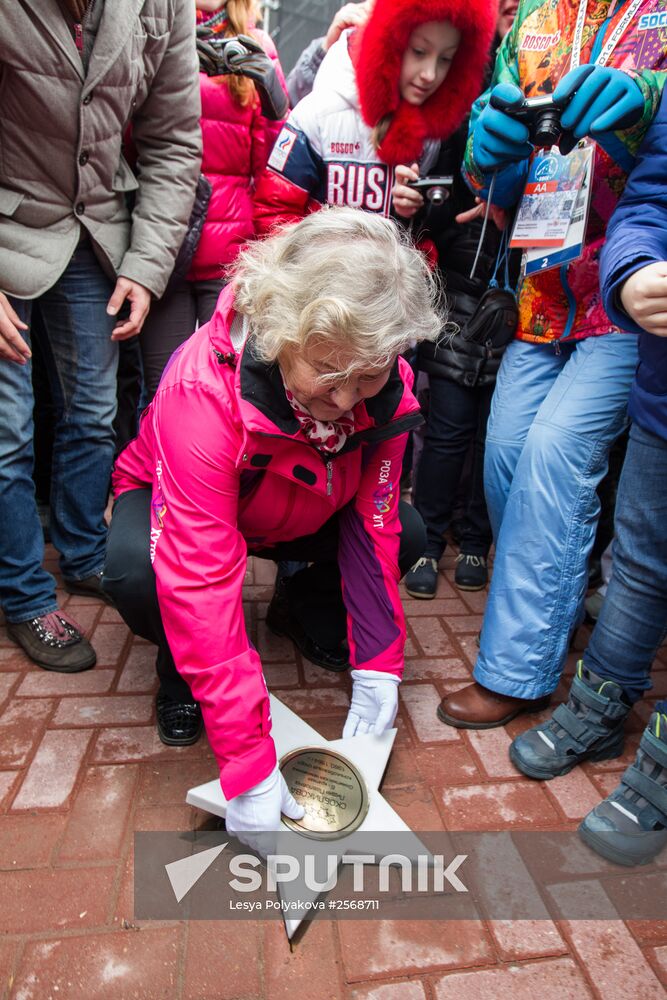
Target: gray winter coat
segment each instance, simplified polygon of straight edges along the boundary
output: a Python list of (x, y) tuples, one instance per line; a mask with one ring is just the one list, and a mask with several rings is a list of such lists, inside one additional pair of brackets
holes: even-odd
[[(201, 158), (199, 77), (194, 38), (195, 14), (193, 0), (107, 0), (86, 74), (58, 0), (14, 0), (0, 4), (0, 291), (21, 298), (34, 298), (53, 286), (67, 266), (84, 227), (106, 272), (114, 279), (118, 274), (137, 281), (159, 296), (167, 283), (192, 207)], [(130, 120), (137, 153), (137, 178), (122, 155), (123, 135)], [(130, 213), (127, 194), (135, 191), (134, 207)]]

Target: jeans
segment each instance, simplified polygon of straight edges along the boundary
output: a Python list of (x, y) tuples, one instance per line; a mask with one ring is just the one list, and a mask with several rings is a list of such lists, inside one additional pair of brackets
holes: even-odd
[(513, 341), (503, 357), (492, 402), (486, 444), (485, 485), (488, 508), (496, 544), (494, 568), (474, 675), (483, 686), (508, 696), (535, 699), (550, 693), (558, 684), (573, 629), (581, 610), (587, 583), (587, 567), (600, 508), (596, 490), (607, 469), (609, 448), (627, 422), (627, 400), (637, 361), (637, 339), (633, 335), (612, 333), (558, 346)]
[[(189, 686), (178, 672), (168, 645), (159, 607), (154, 573), (150, 558), (150, 517), (151, 489), (128, 490), (115, 503), (109, 534), (103, 586), (132, 632), (157, 644), (156, 668), (160, 683), (160, 692), (177, 702), (189, 702), (193, 700)], [(316, 561), (312, 593), (297, 594), (298, 618), (302, 612), (304, 628), (312, 638), (330, 648), (345, 635), (345, 618), (337, 564), (338, 518), (335, 514), (315, 534), (292, 540), (251, 554), (278, 562), (282, 560)], [(401, 501), (399, 508), (401, 531), (399, 554), (399, 572), (404, 575), (423, 550), (425, 540), (423, 523), (415, 509)]]
[(627, 454), (618, 489), (612, 571), (601, 613), (583, 657), (585, 665), (603, 678), (612, 680), (619, 684), (633, 704), (651, 686), (649, 676), (655, 654), (667, 635), (667, 441), (634, 425), (631, 430)]
[[(80, 580), (102, 570), (106, 537), (105, 515), (114, 445), (112, 425), (116, 407), (117, 345), (109, 339), (116, 320), (105, 313), (114, 286), (102, 271), (88, 242), (78, 246), (62, 277), (39, 300), (43, 336), (42, 351), (48, 372), (55, 413), (51, 493), (51, 539), (59, 552), (62, 572), (67, 579)], [(0, 360), (0, 603), (9, 622), (22, 622), (56, 610), (55, 579), (42, 568), (44, 544), (36, 507), (32, 476), (34, 463), (32, 366)], [(20, 318), (30, 325), (32, 301), (10, 299)], [(30, 344), (31, 330), (22, 334)]]
[(467, 388), (447, 379), (429, 375), (429, 402), (423, 446), (417, 468), (414, 502), (426, 525), (427, 537), (425, 556), (439, 560), (445, 548), (444, 534), (449, 527), (459, 484), (470, 445), (473, 440), (473, 457), (472, 472), (462, 529), (461, 552), (487, 557), (492, 538), (484, 495), (483, 469), (486, 429), (493, 387)]

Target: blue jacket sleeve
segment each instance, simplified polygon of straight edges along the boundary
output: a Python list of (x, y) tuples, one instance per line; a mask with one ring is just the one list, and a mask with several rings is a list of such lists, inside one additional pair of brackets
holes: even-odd
[(641, 329), (627, 315), (621, 307), (618, 292), (624, 281), (635, 271), (648, 264), (667, 259), (667, 98), (663, 97), (659, 110), (639, 150), (636, 166), (630, 176), (623, 195), (609, 224), (606, 243), (601, 256), (600, 269), (601, 290), (606, 311), (613, 323), (625, 330), (641, 333)]

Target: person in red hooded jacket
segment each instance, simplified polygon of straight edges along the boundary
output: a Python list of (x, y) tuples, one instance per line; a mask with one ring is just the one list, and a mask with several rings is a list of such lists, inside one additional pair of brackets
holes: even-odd
[[(255, 85), (247, 76), (238, 74), (211, 77), (201, 71), (200, 82), (202, 109), (201, 123), (203, 146), (202, 170), (212, 189), (203, 229), (187, 277), (174, 279), (165, 296), (153, 305), (150, 317), (142, 330), (141, 343), (145, 385), (148, 401), (152, 399), (167, 361), (174, 350), (189, 337), (197, 324), (205, 323), (211, 318), (220, 292), (226, 281), (226, 273), (246, 241), (255, 237), (252, 198), (255, 179), (264, 168), (281, 124), (263, 115)], [(274, 44), (268, 34), (254, 27), (260, 13), (255, 0), (196, 0), (198, 27), (208, 27), (216, 36), (227, 37), (244, 34), (254, 38), (275, 63), (280, 81), (286, 86)]]
[(255, 218), (258, 231), (266, 232), (276, 223), (293, 222), (324, 204), (353, 207), (390, 215), (396, 165), (417, 163), (423, 176), (435, 163), (440, 141), (454, 132), (464, 119), (480, 89), (495, 28), (497, 3), (481, 0), (376, 0), (365, 26), (346, 30), (326, 54), (311, 91), (291, 112), (277, 140), (255, 194)]

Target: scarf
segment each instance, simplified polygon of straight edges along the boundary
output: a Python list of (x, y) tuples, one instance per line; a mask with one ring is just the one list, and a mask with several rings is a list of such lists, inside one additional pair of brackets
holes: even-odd
[(200, 21), (198, 17), (198, 26), (207, 28), (217, 34), (225, 32), (229, 24), (229, 16), (224, 8), (211, 16), (202, 15)]
[(331, 454), (337, 453), (343, 447), (348, 437), (354, 432), (354, 419), (352, 411), (348, 411), (335, 421), (322, 421), (317, 419), (296, 399), (291, 391), (285, 386), (286, 396), (304, 435), (319, 451)]

